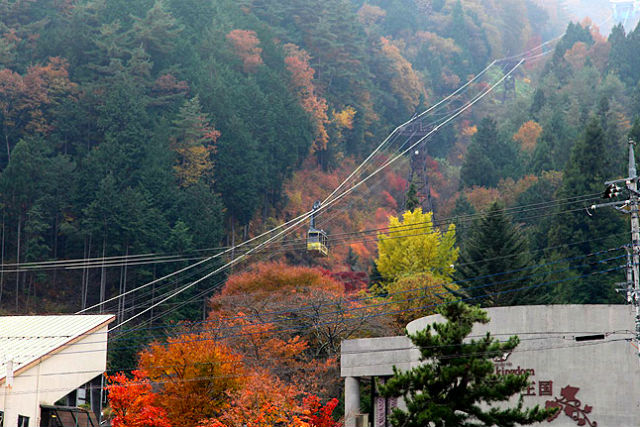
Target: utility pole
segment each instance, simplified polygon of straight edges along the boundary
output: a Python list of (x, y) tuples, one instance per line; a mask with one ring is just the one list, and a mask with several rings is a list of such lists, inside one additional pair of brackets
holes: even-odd
[(639, 357), (640, 355), (640, 220), (639, 218), (640, 192), (638, 192), (638, 177), (635, 159), (634, 150), (635, 142), (629, 139), (629, 163), (628, 172), (629, 176), (627, 178), (610, 181), (605, 182), (606, 188), (602, 198), (614, 198), (618, 196), (622, 189), (618, 184), (623, 184), (628, 192), (628, 199), (623, 201), (619, 201), (590, 206), (592, 210), (603, 207), (613, 207), (617, 210), (626, 214), (630, 214), (631, 220), (631, 232), (632, 242), (630, 248), (627, 249), (626, 281), (620, 290), (625, 291), (627, 295), (627, 301), (633, 305), (635, 310), (635, 335)]

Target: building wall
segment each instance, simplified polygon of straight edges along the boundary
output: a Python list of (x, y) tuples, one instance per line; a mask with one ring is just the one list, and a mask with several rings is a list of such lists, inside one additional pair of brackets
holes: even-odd
[(46, 404), (51, 405), (61, 398), (104, 372), (106, 368), (107, 332), (107, 325), (94, 333), (77, 341), (58, 352), (42, 360), (28, 369), (15, 375), (13, 387), (7, 388), (4, 383), (0, 385), (0, 410), (5, 411), (5, 418), (4, 427), (17, 427), (18, 415), (29, 416), (29, 427), (36, 427), (40, 425), (40, 404)]
[[(524, 402), (526, 406), (553, 404), (562, 408), (561, 413), (548, 424), (552, 427), (584, 425), (615, 426), (640, 426), (640, 359), (637, 348), (628, 340), (634, 327), (634, 314), (630, 306), (618, 305), (565, 305), (561, 306), (527, 306), (492, 308), (487, 310), (491, 319), (489, 325), (476, 325), (471, 336), (483, 336), (488, 330), (497, 338), (506, 339), (511, 335), (519, 335), (521, 342), (514, 352), (495, 362), (497, 372), (531, 372), (531, 386), (525, 393)], [(382, 338), (344, 341), (342, 348), (342, 376), (352, 378), (377, 377), (391, 375), (394, 364), (400, 369), (407, 369), (418, 364), (419, 354), (406, 337)], [(443, 319), (438, 315), (415, 320), (406, 327), (411, 332), (422, 329), (428, 324)], [(605, 339), (577, 342), (574, 338), (604, 333)], [(372, 414), (374, 419), (380, 419), (380, 414)], [(354, 424), (347, 418), (347, 426)], [(351, 413), (359, 412), (349, 407)]]

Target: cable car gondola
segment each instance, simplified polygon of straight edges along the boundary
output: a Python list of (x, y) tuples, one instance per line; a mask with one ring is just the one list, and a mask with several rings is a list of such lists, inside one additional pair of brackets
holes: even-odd
[(324, 257), (328, 257), (328, 238), (326, 232), (315, 228), (315, 212), (320, 208), (321, 204), (318, 200), (313, 204), (313, 211), (310, 220), (310, 227), (307, 236), (307, 252), (315, 256)]

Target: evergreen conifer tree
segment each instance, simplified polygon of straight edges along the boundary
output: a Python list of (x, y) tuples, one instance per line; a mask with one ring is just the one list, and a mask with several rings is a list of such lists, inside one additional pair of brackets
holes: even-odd
[[(569, 213), (565, 204), (556, 208), (554, 219), (549, 230), (548, 242), (550, 246), (563, 248), (557, 251), (562, 253), (562, 258), (585, 255), (621, 245), (624, 241), (620, 233), (626, 229), (621, 215), (613, 210), (600, 209), (591, 217), (581, 210), (574, 209), (581, 206), (576, 202)], [(605, 145), (606, 137), (597, 119), (593, 118), (589, 121), (584, 134), (576, 143), (572, 150), (570, 158), (564, 171), (563, 182), (557, 194), (556, 200), (563, 200), (573, 197), (597, 194), (603, 190), (603, 184), (610, 172), (607, 167)], [(575, 281), (568, 282), (557, 288), (554, 302), (563, 303), (609, 303), (620, 301), (613, 289), (616, 280), (609, 275), (605, 278), (597, 276), (583, 277), (579, 282)], [(584, 276), (608, 268), (601, 264), (592, 264), (573, 267), (579, 275)], [(581, 203), (586, 207), (594, 202), (589, 200)], [(585, 263), (583, 261), (574, 261), (573, 265)]]
[(408, 410), (394, 409), (390, 419), (394, 426), (413, 427), (433, 426), (444, 427), (466, 427), (527, 425), (542, 421), (552, 415), (556, 409), (544, 410), (536, 406), (525, 410), (521, 397), (515, 407), (508, 408), (502, 404), (497, 408), (494, 404), (507, 401), (513, 396), (524, 391), (529, 383), (527, 374), (520, 375), (510, 374), (502, 376), (495, 373), (492, 358), (513, 350), (519, 343), (518, 337), (514, 336), (502, 343), (487, 335), (479, 340), (464, 341), (470, 333), (475, 322), (485, 324), (490, 321), (485, 311), (460, 303), (443, 306), (440, 312), (448, 322), (435, 323), (409, 337), (420, 350), (422, 365), (402, 373), (394, 367), (394, 376), (384, 385), (380, 386), (382, 395), (388, 397), (403, 396)]
[[(529, 245), (522, 231), (511, 222), (500, 204), (494, 203), (489, 208), (483, 218), (477, 220), (468, 235), (461, 256), (460, 263), (456, 267), (456, 277), (462, 281), (461, 288), (470, 298), (477, 299), (477, 303), (487, 306), (503, 306), (536, 302), (536, 298), (523, 291), (511, 291), (527, 286), (526, 276), (532, 275), (531, 269), (525, 269), (531, 265), (531, 259), (528, 253)], [(507, 274), (502, 274), (507, 271), (515, 271)], [(483, 277), (478, 280), (471, 280), (479, 277)]]
[(420, 206), (420, 202), (417, 194), (417, 190), (415, 184), (411, 183), (407, 192), (406, 197), (406, 201), (405, 210), (409, 211), (413, 211)]
[(473, 140), (469, 148), (460, 172), (461, 181), (466, 186), (476, 186), (495, 187), (501, 178), (511, 177), (515, 178), (518, 174), (520, 169), (518, 158), (514, 145), (500, 137), (496, 121), (490, 118), (484, 118), (478, 126), (478, 132), (473, 136)]
[(476, 214), (476, 210), (465, 195), (461, 194), (456, 200), (454, 209), (451, 214), (455, 218), (454, 223), (456, 227), (457, 241), (459, 247), (462, 250), (469, 232), (472, 228), (472, 217), (469, 217)]

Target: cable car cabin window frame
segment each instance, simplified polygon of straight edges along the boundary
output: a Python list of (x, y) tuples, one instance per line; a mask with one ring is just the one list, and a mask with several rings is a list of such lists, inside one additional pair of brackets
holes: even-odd
[(328, 257), (328, 238), (326, 233), (322, 230), (313, 229), (308, 231), (307, 240), (307, 251), (317, 256)]

